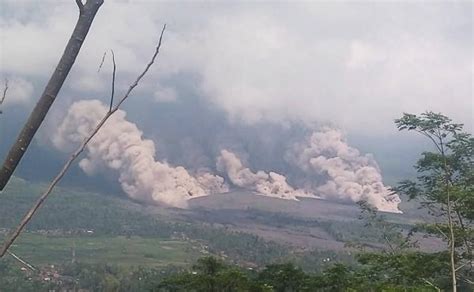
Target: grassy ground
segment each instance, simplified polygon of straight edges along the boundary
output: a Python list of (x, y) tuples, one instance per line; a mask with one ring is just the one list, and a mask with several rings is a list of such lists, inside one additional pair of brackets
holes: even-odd
[(57, 264), (71, 261), (72, 255), (72, 248), (75, 244), (76, 256), (76, 260), (81, 262), (90, 263), (105, 263), (116, 264), (126, 266), (148, 266), (185, 265), (194, 262), (200, 255), (199, 251), (186, 242), (169, 240), (156, 238), (145, 238), (134, 236), (128, 238), (123, 236), (111, 237), (107, 237), (103, 236), (99, 237), (88, 236), (74, 237), (62, 237), (25, 233), (20, 238), (10, 250), (34, 265)]

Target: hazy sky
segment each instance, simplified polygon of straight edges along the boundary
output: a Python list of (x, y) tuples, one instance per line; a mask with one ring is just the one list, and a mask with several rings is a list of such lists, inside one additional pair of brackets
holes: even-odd
[[(106, 61), (103, 71), (98, 75), (97, 68), (105, 50), (114, 49), (118, 65), (118, 90), (124, 89), (149, 59), (164, 23), (168, 25), (158, 65), (150, 73), (140, 88), (140, 97), (161, 104), (184, 103), (189, 93), (201, 96), (206, 103), (224, 111), (228, 119), (236, 122), (253, 123), (260, 121), (284, 121), (331, 122), (351, 133), (383, 133), (394, 130), (393, 119), (405, 112), (440, 111), (473, 129), (473, 2), (421, 2), (403, 1), (388, 3), (384, 1), (370, 2), (301, 2), (243, 1), (239, 2), (163, 1), (105, 1), (97, 16), (70, 77), (65, 84), (62, 99), (106, 98), (110, 83), (110, 61)], [(51, 1), (1, 0), (0, 24), (1, 32), (1, 75), (12, 80), (7, 106), (34, 105), (61, 54), (77, 19), (78, 10), (73, 0)], [(193, 82), (190, 90), (188, 85), (190, 78)]]

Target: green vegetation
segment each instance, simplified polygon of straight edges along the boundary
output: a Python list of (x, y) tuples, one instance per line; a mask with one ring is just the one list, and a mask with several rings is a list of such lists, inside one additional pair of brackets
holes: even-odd
[(19, 291), (23, 292), (50, 291), (76, 291), (80, 289), (84, 291), (150, 291), (160, 283), (162, 278), (180, 271), (179, 269), (173, 266), (156, 268), (157, 267), (146, 267), (132, 268), (103, 263), (99, 264), (81, 263), (74, 263), (43, 267), (40, 271), (20, 270), (18, 263), (11, 260), (2, 260), (0, 263), (0, 291)]
[[(266, 240), (254, 234), (231, 231), (224, 227), (217, 226), (176, 215), (171, 210), (159, 209), (159, 215), (145, 207), (117, 197), (61, 188), (58, 188), (27, 227), (27, 231), (11, 250), (28, 259), (32, 259), (32, 264), (59, 263), (70, 260), (73, 241), (76, 245), (76, 258), (87, 263), (104, 262), (132, 265), (182, 264), (187, 258), (189, 263), (200, 254), (212, 254), (222, 256), (231, 262), (253, 266), (261, 266), (278, 261), (292, 260), (311, 270), (320, 270), (325, 264), (322, 259), (351, 261), (351, 257), (345, 252), (339, 252), (319, 250), (295, 251), (291, 247)], [(2, 203), (0, 207), (0, 237), (10, 228), (14, 226), (43, 187), (15, 178), (2, 195)], [(335, 234), (340, 225), (332, 227), (329, 223), (316, 221), (307, 221), (278, 214), (274, 216), (269, 212), (250, 210), (256, 221), (266, 224), (288, 225), (290, 229), (300, 226), (318, 226)], [(169, 252), (170, 257), (160, 258), (160, 247), (155, 251), (150, 251), (163, 242), (166, 247), (172, 242), (176, 244), (176, 257), (172, 257), (173, 251)], [(350, 232), (364, 229), (360, 223), (356, 222), (353, 229), (345, 227)], [(122, 248), (121, 245), (130, 245), (130, 248)], [(268, 215), (271, 220), (266, 219)]]
[(39, 234), (25, 233), (11, 249), (15, 253), (19, 254), (23, 259), (36, 265), (59, 264), (67, 262), (72, 260), (72, 251), (75, 250), (75, 260), (85, 263), (101, 263), (106, 262), (112, 264), (130, 266), (160, 266), (172, 264), (177, 265), (182, 265), (189, 264), (202, 255), (200, 251), (189, 242), (172, 240), (167, 240), (156, 238), (145, 238), (134, 236), (129, 237), (119, 236), (115, 237), (95, 236), (68, 237), (43, 235)]
[(17, 264), (11, 259), (2, 259), (0, 262), (0, 291), (47, 291), (50, 285), (41, 279), (38, 274), (32, 275), (25, 271), (20, 270)]
[[(86, 230), (93, 230), (95, 234), (106, 235), (130, 235), (168, 237), (173, 233), (172, 225), (161, 222), (158, 216), (151, 217), (133, 206), (129, 201), (110, 196), (106, 196), (94, 193), (57, 188), (49, 199), (27, 227), (29, 231), (50, 230), (57, 230), (67, 233), (82, 232)], [(29, 183), (15, 177), (2, 195), (2, 204), (0, 204), (0, 226), (7, 228), (15, 226), (34, 200), (38, 197), (44, 186)]]
[[(0, 284), (7, 289), (11, 287), (11, 291), (18, 291), (16, 287), (22, 287), (21, 291), (34, 291), (50, 289), (82, 289), (88, 291), (156, 291), (169, 292), (173, 291), (192, 292), (215, 292), (228, 291), (271, 292), (338, 291), (437, 291), (427, 280), (420, 277), (442, 274), (445, 270), (437, 270), (443, 264), (438, 262), (437, 256), (432, 256), (428, 262), (426, 257), (420, 258), (413, 254), (407, 254), (402, 257), (392, 258), (387, 262), (381, 258), (360, 260), (359, 265), (353, 267), (340, 264), (333, 264), (319, 273), (308, 273), (291, 263), (271, 264), (256, 270), (228, 264), (214, 257), (205, 257), (198, 260), (194, 265), (187, 269), (172, 267), (124, 269), (114, 265), (106, 264), (94, 265), (82, 263), (63, 265), (40, 275), (28, 272), (16, 272), (13, 264), (0, 264), (0, 269), (13, 277), (0, 277)], [(427, 268), (420, 275), (412, 272), (423, 267)], [(49, 277), (48, 281), (43, 280), (45, 276)], [(386, 273), (390, 271), (390, 278)]]

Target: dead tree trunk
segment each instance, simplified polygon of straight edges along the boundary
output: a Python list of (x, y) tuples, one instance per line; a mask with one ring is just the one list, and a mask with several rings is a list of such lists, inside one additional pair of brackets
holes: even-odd
[(69, 72), (73, 65), (90, 28), (96, 14), (104, 0), (88, 0), (84, 5), (81, 0), (76, 0), (79, 10), (79, 17), (73, 32), (68, 42), (64, 52), (55, 70), (45, 88), (44, 91), (15, 142), (11, 148), (6, 158), (0, 171), (0, 190), (3, 190), (28, 147), (38, 129), (42, 123), (49, 110), (61, 88)]

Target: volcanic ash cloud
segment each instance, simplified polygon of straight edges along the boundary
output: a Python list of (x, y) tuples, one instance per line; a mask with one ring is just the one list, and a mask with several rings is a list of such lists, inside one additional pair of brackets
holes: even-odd
[(400, 202), (398, 195), (392, 193), (389, 188), (383, 184), (380, 170), (374, 159), (369, 155), (361, 155), (358, 150), (349, 146), (346, 142), (341, 132), (334, 129), (324, 129), (319, 132), (315, 132), (303, 142), (295, 143), (291, 149), (287, 152), (286, 158), (287, 162), (297, 167), (309, 177), (305, 183), (305, 189), (313, 192), (325, 198), (349, 199), (355, 202), (362, 200), (366, 201), (381, 211), (392, 212), (399, 212), (398, 205)]
[[(87, 146), (86, 151), (86, 157), (80, 161), (79, 165), (83, 171), (92, 176), (99, 170), (106, 168), (116, 171), (119, 175), (119, 181), (123, 189), (131, 198), (143, 201), (154, 201), (177, 207), (186, 207), (188, 199), (215, 193), (220, 193), (229, 191), (222, 178), (208, 173), (200, 173), (196, 177), (192, 175), (184, 168), (180, 166), (174, 167), (165, 162), (155, 161), (155, 146), (153, 141), (142, 138), (142, 133), (135, 124), (125, 120), (126, 115), (124, 111), (119, 110), (113, 115), (109, 119)], [(69, 109), (67, 115), (53, 137), (53, 143), (55, 147), (65, 150), (79, 144), (86, 137), (90, 134), (99, 121), (106, 113), (108, 109), (103, 103), (97, 100), (85, 100), (74, 103)]]
[(217, 170), (223, 173), (225, 173), (233, 185), (243, 188), (255, 191), (260, 194), (273, 197), (296, 200), (296, 197), (306, 195), (300, 190), (296, 190), (286, 182), (286, 177), (274, 172), (267, 173), (263, 171), (252, 172), (250, 169), (244, 166), (238, 156), (232, 152), (224, 149), (225, 150), (221, 150), (220, 155), (217, 160)]
[[(297, 200), (298, 197), (318, 197), (358, 202), (363, 199), (381, 211), (398, 212), (399, 197), (383, 184), (380, 170), (371, 155), (363, 155), (356, 149), (349, 146), (340, 131), (333, 129), (322, 129), (294, 144), (282, 145), (286, 150), (285, 161), (288, 169), (294, 168), (288, 175), (290, 184), (285, 176), (279, 173), (260, 170), (255, 172), (245, 165), (236, 154), (226, 149), (221, 149), (216, 161), (216, 170), (225, 176), (232, 185), (252, 191), (262, 195), (284, 199)], [(86, 157), (79, 162), (81, 169), (89, 175), (112, 170), (116, 172), (122, 188), (131, 198), (147, 202), (157, 202), (176, 207), (186, 207), (188, 199), (207, 195), (228, 192), (229, 188), (223, 177), (214, 174), (214, 170), (204, 169), (192, 173), (183, 167), (156, 160), (154, 142), (143, 138), (142, 133), (135, 124), (126, 120), (126, 112), (118, 110), (107, 122), (86, 147)], [(97, 100), (75, 102), (69, 109), (65, 118), (53, 136), (53, 143), (57, 148), (67, 151), (82, 142), (92, 131), (108, 109), (104, 104)]]

